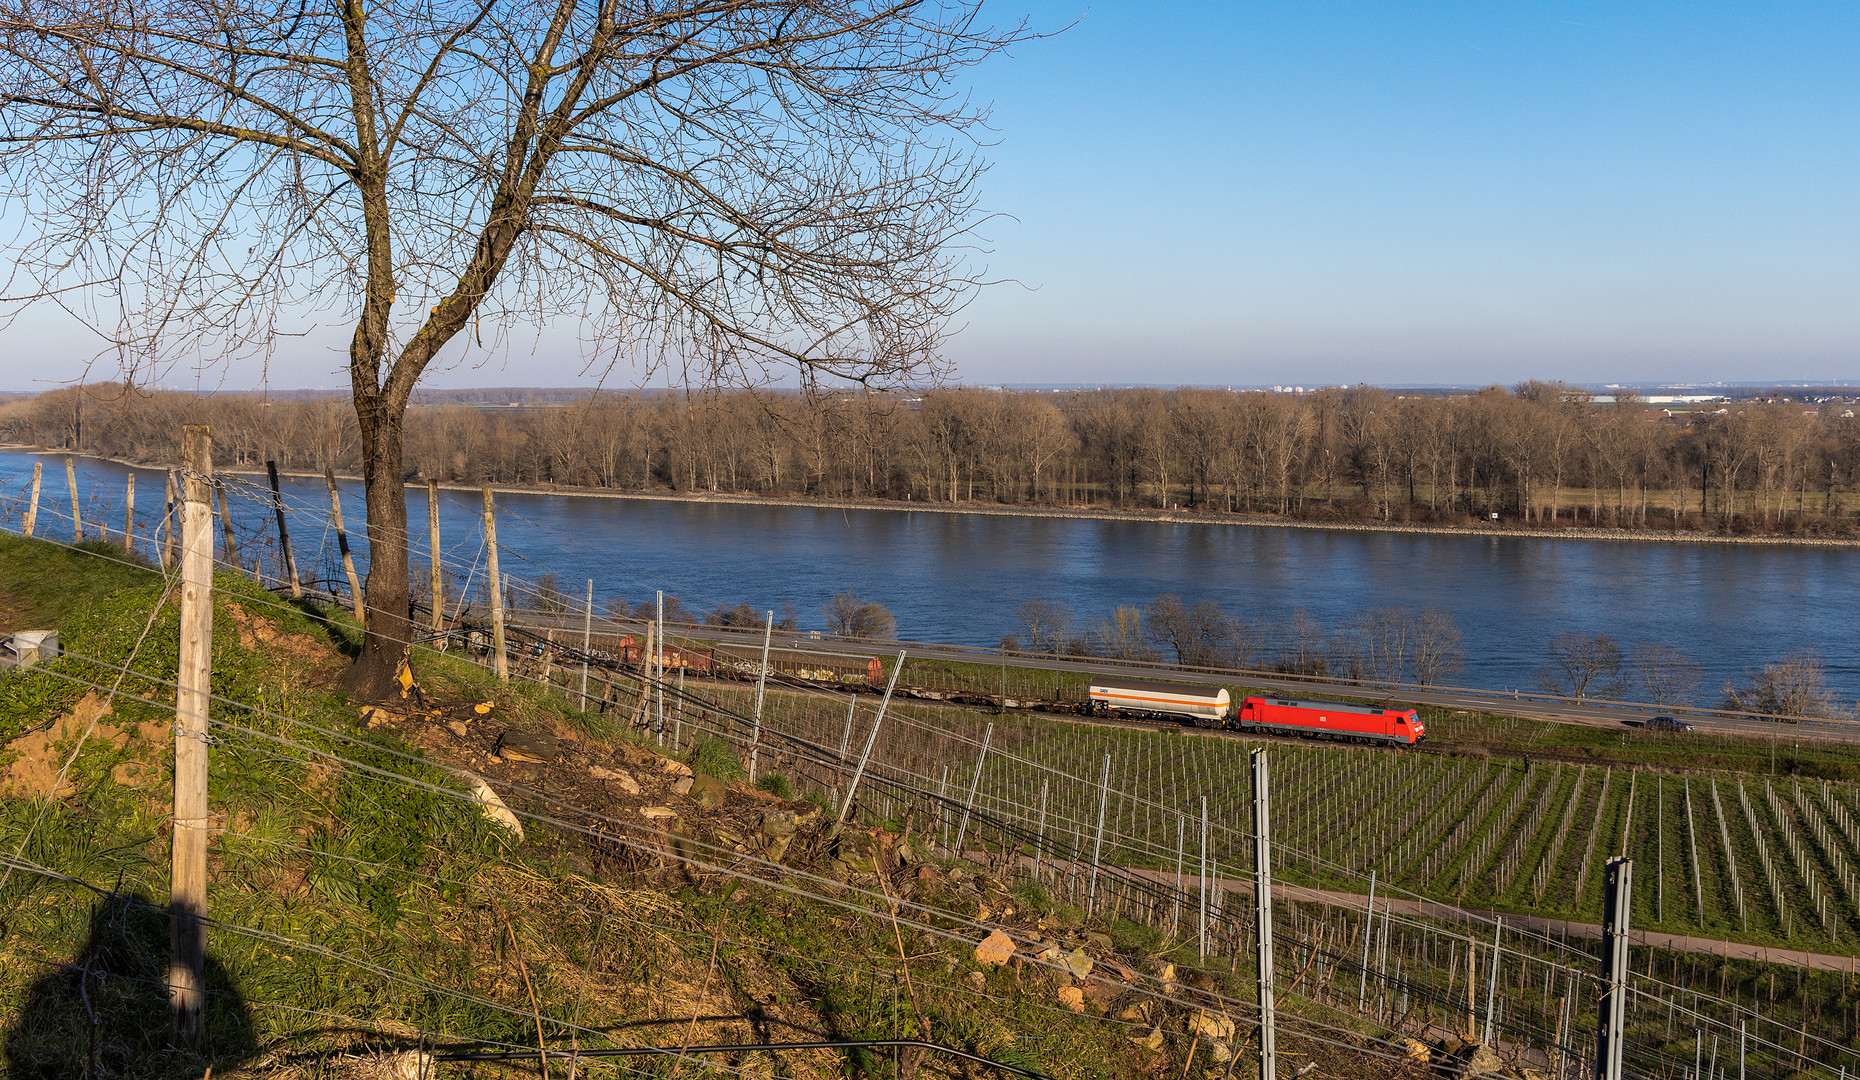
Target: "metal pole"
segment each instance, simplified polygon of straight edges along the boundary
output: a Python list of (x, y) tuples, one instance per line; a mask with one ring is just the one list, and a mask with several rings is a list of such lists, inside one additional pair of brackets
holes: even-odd
[(365, 627), (367, 621), (361, 583), (357, 574), (348, 543), (341, 507), (339, 491), (331, 469), (326, 468), (325, 473), (330, 503), (330, 515), (335, 531), (342, 563), (351, 590), (352, 606), (357, 622)]
[(508, 680), (509, 676), (506, 651), (502, 583), (500, 579), (496, 535), (493, 490), (487, 485), (482, 490), (484, 534), (487, 563), (487, 586), (490, 595), (495, 673), (500, 682)]
[(584, 713), (587, 709), (588, 703), (587, 685), (589, 674), (589, 657), (591, 653), (591, 635), (593, 580), (588, 578), (586, 599), (584, 607), (584, 637), (582, 649), (583, 657), (580, 688), (581, 709)]
[(1376, 886), (1376, 873), (1372, 870), (1370, 877), (1370, 886), (1365, 912), (1364, 935), (1362, 955), (1360, 967), (1358, 1012), (1363, 1012), (1366, 1008), (1366, 991), (1369, 955), (1373, 933), (1373, 908)]
[(33, 465), (33, 475), (30, 498), (22, 524), (22, 532), (24, 536), (29, 538), (33, 536), (35, 528), (42, 480), (42, 462), (35, 461)]
[[(431, 629), (436, 635), (444, 630), (443, 572), (438, 511), (437, 507), (438, 493), (437, 480), (427, 481), (427, 511), (429, 530), (429, 559), (431, 602)], [(584, 675), (583, 699), (585, 712), (585, 679)]]
[(1492, 958), (1488, 975), (1488, 993), (1485, 1012), (1484, 1033), (1484, 1043), (1489, 1047), (1494, 1046), (1494, 1023), (1495, 997), (1500, 965), (1500, 954), (1503, 920), (1500, 916), (1496, 921)]
[[(1628, 984), (1628, 933), (1631, 910), (1632, 860), (1624, 855), (1607, 860), (1605, 881), (1603, 978), (1606, 990), (1599, 1006), (1595, 1077), (1599, 1080), (1621, 1080)], [(1740, 1038), (1740, 1074), (1742, 1050)]]
[[(656, 611), (657, 641), (654, 653), (655, 693), (654, 729), (657, 741), (662, 746), (664, 742), (664, 693), (665, 659), (664, 596), (660, 589), (656, 593)], [(755, 778), (753, 755), (749, 774), (752, 784)]]
[(203, 919), (207, 911), (208, 781), (208, 710), (212, 666), (213, 552), (211, 494), (211, 427), (193, 424), (183, 428), (184, 508), (181, 565), (180, 639), (175, 710), (175, 744), (170, 918), (171, 954), (168, 980), (173, 1032), (190, 1041), (198, 1035), (205, 1004)]
[(859, 762), (848, 788), (846, 800), (841, 804), (835, 824), (843, 824), (855, 797), (858, 785), (863, 776), (905, 657), (905, 650), (900, 650), (895, 666), (878, 710)]
[(1035, 853), (1035, 863), (1033, 875), (1034, 882), (1037, 886), (1041, 879), (1041, 869), (1046, 831), (1046, 824), (1050, 778), (1043, 778), (1040, 801), (1039, 820)]
[(1106, 814), (1108, 806), (1108, 784), (1111, 762), (1110, 754), (1104, 755), (1104, 761), (1101, 779), (1101, 796), (1098, 814), (1093, 851), (1090, 882), (1088, 886), (1086, 909), (1088, 915), (1095, 910), (1095, 894), (1100, 868), (1100, 861), (1106, 821)]
[[(74, 542), (83, 542), (83, 533), (80, 511), (78, 487), (75, 475), (74, 461), (71, 456), (66, 456), (64, 460), (72, 509), (72, 522)], [(211, 511), (210, 504), (207, 512), (210, 516)]]
[(1739, 1080), (1746, 1080), (1746, 1051), (1747, 1039), (1745, 1022), (1740, 1020), (1739, 1027), (1739, 1057), (1738, 1072)]
[(1179, 932), (1182, 899), (1185, 894), (1184, 864), (1186, 815), (1178, 813), (1178, 855), (1176, 867), (1176, 890), (1172, 901), (1171, 934)]
[[(754, 708), (752, 741), (749, 754), (748, 771), (749, 781), (753, 784), (756, 778), (765, 691), (769, 664), (770, 647), (772, 636), (773, 614), (771, 610), (766, 613), (765, 636), (758, 676)], [(893, 683), (897, 675), (894, 671)]]
[(1208, 854), (1209, 832), (1207, 798), (1203, 795), (1200, 799), (1201, 820), (1200, 831), (1200, 859), (1198, 871), (1198, 953), (1204, 962), (1207, 950), (1208, 890)]
[(1259, 1062), (1261, 1080), (1273, 1080), (1276, 1076), (1276, 1052), (1272, 893), (1270, 843), (1269, 775), (1268, 754), (1266, 748), (1255, 748), (1250, 753), (1252, 768), (1254, 823), (1255, 875), (1254, 893), (1257, 947), (1257, 994), (1260, 1013)]
[(278, 471), (275, 461), (267, 460), (266, 465), (270, 483), (282, 557), (282, 570), (293, 598), (301, 598), (302, 592), (288, 533), (287, 517), (282, 499)]
[(971, 787), (966, 799), (964, 813), (959, 826), (955, 846), (955, 850), (959, 858), (963, 851), (967, 828), (979, 787), (979, 781), (992, 737), (992, 723), (986, 726), (984, 738), (972, 778)]
[(849, 705), (839, 755), (841, 763), (845, 761), (849, 747), (850, 734), (855, 714), (857, 694), (849, 694)]

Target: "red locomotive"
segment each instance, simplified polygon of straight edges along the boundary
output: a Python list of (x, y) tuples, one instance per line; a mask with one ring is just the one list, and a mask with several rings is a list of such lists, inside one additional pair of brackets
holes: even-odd
[(1425, 729), (1415, 709), (1325, 701), (1309, 701), (1278, 697), (1250, 697), (1244, 700), (1232, 724), (1243, 732), (1413, 746), (1424, 738)]

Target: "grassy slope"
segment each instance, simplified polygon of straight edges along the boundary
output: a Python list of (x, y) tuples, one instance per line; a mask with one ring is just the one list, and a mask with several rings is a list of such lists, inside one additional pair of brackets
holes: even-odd
[[(749, 884), (597, 872), (586, 845), (531, 827), (528, 843), (515, 845), (463, 803), (398, 782), (403, 777), (443, 785), (445, 774), (399, 755), (408, 748), (389, 731), (357, 728), (357, 712), (333, 688), (353, 638), (348, 628), (284, 606), (240, 580), (221, 577), (215, 623), (215, 694), (264, 707), (265, 716), (217, 703), (214, 745), (211, 916), (234, 926), (209, 931), (210, 1031), (200, 1051), (174, 1051), (164, 1035), (165, 900), (171, 715), (177, 616), (157, 573), (0, 535), (0, 602), (13, 625), (58, 626), (69, 651), (131, 669), (115, 706), (75, 757), (71, 794), (49, 803), (17, 789), (0, 800), (0, 844), (25, 856), (91, 887), (15, 870), (0, 883), (0, 1009), (7, 1065), (18, 1075), (80, 1075), (91, 1053), (103, 1075), (196, 1076), (210, 1063), (216, 1075), (320, 1075), (330, 1055), (430, 1042), (535, 1043), (537, 1024), (572, 1016), (635, 1044), (919, 1036), (918, 1008), (937, 1039), (1069, 1077), (1180, 1073), (1193, 1045), (1175, 1014), (1160, 1053), (1132, 1045), (1150, 1021), (1077, 1017), (1055, 1005), (1053, 977), (1035, 968), (976, 973), (967, 946)], [(69, 680), (100, 680), (100, 666), (70, 655), (0, 681), (0, 740), (54, 736), (50, 755), (61, 762), (75, 741), (58, 723), (90, 690)], [(498, 714), (532, 725), (575, 720), (556, 698), (491, 682), (477, 667), (440, 658), (421, 670), (429, 693), (498, 702)], [(819, 1052), (783, 1054), (785, 1076), (893, 1076), (882, 1054)], [(1170, 946), (1125, 927), (1126, 946), (1154, 955)], [(916, 1007), (897, 981), (899, 945), (910, 957)], [(532, 1060), (470, 1067), (474, 1075), (534, 1070)], [(730, 1058), (736, 1067), (778, 1067), (767, 1052)], [(646, 1075), (665, 1075), (669, 1061), (632, 1059)]]

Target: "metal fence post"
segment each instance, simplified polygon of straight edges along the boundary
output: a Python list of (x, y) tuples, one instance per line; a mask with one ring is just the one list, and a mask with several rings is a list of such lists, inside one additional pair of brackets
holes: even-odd
[(768, 672), (770, 647), (772, 636), (773, 614), (771, 609), (766, 615), (765, 638), (762, 652), (754, 705), (753, 731), (747, 771), (750, 783), (754, 784), (757, 778), (757, 764), (766, 684)]
[(989, 723), (986, 727), (976, 766), (972, 778), (971, 787), (966, 798), (964, 813), (959, 826), (955, 846), (955, 850), (959, 858), (964, 848), (964, 843), (979, 785), (980, 778), (992, 737), (993, 724)]
[[(288, 532), (287, 517), (281, 494), (278, 470), (275, 461), (267, 460), (266, 466), (270, 484), (282, 558), (281, 571), (285, 577), (293, 599), (302, 597), (302, 590)], [(487, 488), (487, 502), (489, 497)]]
[[(1488, 991), (1486, 1004), (1483, 1042), (1489, 1047), (1494, 1045), (1495, 1032), (1494, 1027), (1495, 1000), (1496, 990), (1499, 978), (1501, 940), (1503, 925), (1502, 915), (1496, 921), (1492, 958), (1488, 975)], [(1385, 942), (1386, 940), (1386, 919), (1385, 921)]]
[(855, 772), (849, 784), (846, 798), (839, 809), (835, 824), (843, 824), (855, 799), (858, 786), (866, 769), (891, 696), (905, 659), (905, 650), (900, 650), (895, 665)]
[(1271, 883), (1269, 781), (1268, 752), (1264, 747), (1251, 750), (1254, 821), (1255, 876), (1254, 891), (1257, 950), (1257, 990), (1260, 1013), (1259, 1044), (1260, 1080), (1273, 1080), (1276, 1076), (1276, 1052), (1272, 893)]
[(1358, 1013), (1366, 1010), (1366, 992), (1369, 956), (1373, 931), (1373, 909), (1376, 887), (1376, 875), (1373, 869), (1370, 875), (1368, 895), (1365, 912), (1364, 935), (1362, 957), (1360, 967)]
[[(1605, 882), (1603, 976), (1606, 989), (1599, 1006), (1595, 1077), (1599, 1080), (1621, 1080), (1627, 992), (1628, 958), (1628, 932), (1631, 910), (1632, 860), (1623, 855), (1608, 859), (1605, 868)], [(1740, 1077), (1742, 1072), (1742, 1045), (1740, 1024)]]
[(1209, 830), (1207, 799), (1205, 795), (1200, 798), (1201, 821), (1200, 826), (1200, 859), (1198, 871), (1198, 954), (1205, 963), (1208, 940), (1208, 914), (1209, 867), (1208, 858)]
[(1111, 756), (1107, 753), (1104, 758), (1101, 780), (1101, 796), (1096, 828), (1092, 858), (1091, 875), (1086, 902), (1086, 911), (1088, 915), (1095, 910), (1095, 899), (1096, 887), (1099, 875), (1102, 846), (1106, 822), (1106, 813), (1108, 806), (1108, 785), (1111, 762)]
[[(583, 661), (581, 667), (580, 693), (581, 701), (581, 711), (586, 713), (588, 705), (587, 687), (589, 674), (589, 661), (591, 654), (591, 641), (593, 585), (592, 579), (588, 579), (584, 615)], [(437, 587), (438, 578), (434, 579)]]

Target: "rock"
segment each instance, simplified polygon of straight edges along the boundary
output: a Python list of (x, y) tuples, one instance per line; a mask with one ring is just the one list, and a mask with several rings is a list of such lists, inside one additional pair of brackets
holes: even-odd
[(446, 726), (449, 731), (457, 737), (462, 738), (467, 737), (469, 729), (466, 724), (461, 721), (454, 720), (447, 722)]
[(1211, 1040), (1208, 1048), (1211, 1061), (1216, 1064), (1224, 1064), (1232, 1058), (1232, 1048), (1227, 1042), (1220, 1040)]
[(651, 806), (640, 809), (639, 813), (648, 819), (657, 820), (676, 818), (677, 814), (674, 810), (661, 806)]
[(494, 752), (507, 759), (535, 763), (546, 763), (554, 760), (559, 754), (559, 742), (555, 735), (545, 732), (530, 732), (508, 729), (500, 736)]
[(671, 789), (674, 794), (683, 796), (688, 794), (694, 786), (695, 782), (694, 778), (690, 776), (685, 776), (674, 783)]
[(393, 717), (386, 710), (378, 706), (369, 705), (361, 708), (360, 714), (365, 726), (372, 729), (388, 723)]
[(1063, 963), (1067, 970), (1076, 978), (1083, 978), (1090, 974), (1094, 965), (1090, 958), (1081, 948), (1065, 954)]
[(1061, 962), (1064, 955), (1061, 949), (1055, 944), (1049, 944), (1038, 953), (1038, 959), (1048, 963), (1057, 964)]
[(986, 966), (1003, 966), (1010, 960), (1016, 951), (1016, 944), (1011, 937), (999, 930), (995, 930), (975, 947), (974, 955), (977, 963)]
[(1410, 1060), (1422, 1064), (1430, 1063), (1432, 1053), (1431, 1049), (1427, 1044), (1415, 1039), (1403, 1036), (1395, 1040), (1403, 1049), (1406, 1057)]
[(1149, 1010), (1147, 1001), (1138, 1001), (1121, 1009), (1116, 1015), (1119, 1020), (1130, 1022), (1140, 1022), (1148, 1019)]
[(918, 881), (931, 882), (936, 881), (940, 876), (934, 866), (923, 865), (919, 867), (916, 874)]
[(763, 814), (761, 820), (761, 831), (769, 837), (786, 837), (794, 835), (797, 830), (796, 816), (792, 811), (776, 810)]
[(1163, 963), (1157, 970), (1156, 974), (1159, 979), (1164, 982), (1174, 982), (1176, 975), (1176, 966), (1172, 963)]
[(629, 773), (623, 770), (611, 769), (596, 765), (590, 768), (591, 775), (597, 779), (614, 782), (624, 793), (631, 795), (637, 795), (641, 793), (641, 788), (637, 780)]
[(1094, 947), (1100, 951), (1105, 952), (1113, 951), (1113, 944), (1109, 936), (1100, 932), (1089, 931), (1083, 936), (1086, 944)]
[(518, 819), (485, 780), (471, 773), (459, 772), (457, 776), (471, 788), (474, 799), (480, 806), (485, 817), (514, 834), (516, 840), (520, 842), (524, 840), (524, 832)]
[(1497, 1076), (1504, 1070), (1504, 1064), (1495, 1052), (1488, 1047), (1477, 1043), (1464, 1044), (1451, 1056), (1455, 1060), (1452, 1069), (1457, 1075), (1468, 1080), (1473, 1078)]
[(986, 985), (986, 977), (982, 971), (972, 971), (965, 976), (965, 982), (973, 989), (977, 991), (985, 990)]
[(1130, 1038), (1133, 1044), (1152, 1052), (1158, 1051), (1162, 1048), (1165, 1038), (1160, 1026), (1154, 1026), (1146, 1036), (1134, 1036)]
[(1083, 992), (1076, 986), (1067, 985), (1058, 989), (1057, 998), (1064, 1006), (1076, 1013), (1083, 1013), (1085, 1009)]
[(900, 865), (910, 865), (920, 862), (920, 858), (915, 850), (907, 843), (902, 843), (897, 844), (896, 851)]
[(792, 837), (778, 837), (770, 840), (763, 856), (767, 861), (777, 863), (781, 862), (785, 856), (791, 844)]
[(689, 796), (700, 806), (706, 808), (714, 808), (722, 806), (728, 794), (728, 788), (722, 781), (702, 773), (694, 774)]
[(747, 844), (744, 838), (731, 830), (719, 828), (715, 832), (716, 840), (720, 845), (731, 848), (739, 852), (747, 851)]
[(1226, 1040), (1233, 1036), (1235, 1025), (1232, 1019), (1223, 1015), (1209, 1013), (1203, 1010), (1197, 1010), (1190, 1019), (1189, 1030), (1190, 1034), (1213, 1040)]
[(661, 771), (670, 774), (686, 777), (694, 775), (690, 766), (670, 758), (662, 760)]
[(1092, 980), (1085, 985), (1084, 992), (1088, 1000), (1109, 1013), (1124, 996), (1124, 987), (1100, 980)]

